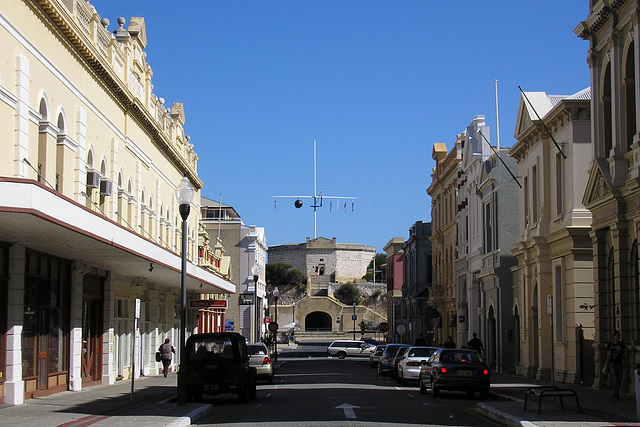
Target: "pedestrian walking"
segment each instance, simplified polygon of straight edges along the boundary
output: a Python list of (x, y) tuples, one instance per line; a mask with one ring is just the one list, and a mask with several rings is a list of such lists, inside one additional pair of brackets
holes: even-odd
[(472, 349), (476, 351), (482, 355), (484, 353), (484, 349), (482, 341), (478, 338), (477, 333), (474, 332), (472, 335), (472, 339), (468, 342), (467, 347), (467, 348)]
[(163, 371), (164, 377), (167, 377), (168, 372), (168, 368), (171, 362), (173, 354), (175, 354), (175, 349), (171, 344), (169, 338), (166, 338), (163, 344), (160, 346), (158, 351), (160, 352), (162, 357)]
[(444, 348), (456, 348), (456, 345), (451, 336), (448, 336), (447, 340), (443, 345)]
[(611, 376), (611, 379), (613, 391), (613, 400), (619, 400), (619, 395), (622, 378), (625, 353), (625, 343), (620, 340), (620, 331), (614, 331), (611, 340), (607, 346), (607, 355), (605, 361), (605, 365), (603, 369), (604, 374), (607, 370)]

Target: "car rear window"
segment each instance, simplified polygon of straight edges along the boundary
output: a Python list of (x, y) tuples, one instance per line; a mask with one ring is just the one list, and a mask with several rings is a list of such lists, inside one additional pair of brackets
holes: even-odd
[(196, 358), (204, 355), (208, 353), (214, 353), (225, 359), (233, 359), (233, 342), (225, 338), (205, 338), (207, 339), (195, 340), (191, 342), (192, 347), (188, 350), (195, 354)]
[(429, 357), (434, 351), (434, 349), (424, 348), (414, 348), (409, 352), (408, 357)]
[(460, 363), (469, 362), (482, 362), (482, 361), (476, 352), (470, 351), (462, 351), (459, 350), (455, 351), (443, 351), (440, 356), (440, 362), (456, 362)]
[(265, 347), (261, 346), (249, 346), (251, 345), (247, 346), (248, 354), (251, 355), (267, 355)]

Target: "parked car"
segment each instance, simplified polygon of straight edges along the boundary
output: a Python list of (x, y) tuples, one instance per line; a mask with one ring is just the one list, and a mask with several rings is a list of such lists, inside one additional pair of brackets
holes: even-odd
[(386, 346), (387, 345), (378, 345), (374, 350), (374, 351), (370, 356), (370, 367), (377, 367), (377, 365), (384, 350)]
[(375, 350), (375, 346), (366, 343), (360, 340), (335, 340), (328, 346), (327, 351), (330, 356), (336, 356), (340, 359), (343, 359), (348, 356), (357, 356), (370, 357), (371, 353)]
[(368, 337), (363, 337), (361, 340), (365, 342), (370, 345), (376, 346), (378, 344), (376, 340), (374, 338)]
[(190, 335), (186, 343), (185, 367), (187, 374), (187, 400), (201, 400), (204, 394), (215, 395), (223, 393), (237, 394), (240, 402), (245, 403), (256, 396), (256, 368), (250, 365), (245, 338), (238, 333), (227, 332), (223, 333), (207, 333)]
[(397, 369), (397, 381), (404, 386), (408, 385), (408, 381), (417, 381), (419, 378), (421, 365), (426, 362), (438, 347), (412, 346), (408, 350), (399, 361)]
[(257, 380), (264, 379), (270, 384), (273, 384), (274, 376), (274, 371), (271, 357), (265, 344), (261, 343), (251, 343), (247, 345), (247, 350), (250, 357), (250, 365), (256, 368)]
[(420, 393), (426, 393), (427, 388), (435, 398), (441, 390), (458, 391), (466, 391), (469, 396), (475, 392), (479, 392), (484, 399), (489, 396), (491, 376), (490, 370), (480, 354), (473, 350), (467, 349), (437, 349), (425, 364), (421, 367), (419, 379)]
[(405, 354), (410, 347), (409, 346), (405, 346), (400, 348), (399, 348), (396, 354), (392, 360), (391, 363), (391, 367), (390, 374), (391, 378), (396, 379), (397, 379), (397, 373), (398, 365), (399, 361), (403, 358)]
[(382, 376), (387, 374), (391, 372), (391, 365), (394, 357), (399, 349), (405, 347), (409, 346), (406, 344), (387, 344), (380, 358), (377, 368), (378, 375)]

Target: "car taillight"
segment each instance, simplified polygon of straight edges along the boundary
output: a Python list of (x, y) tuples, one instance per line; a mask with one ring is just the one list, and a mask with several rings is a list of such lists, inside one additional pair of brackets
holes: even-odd
[(419, 366), (422, 364), (419, 362), (415, 361), (411, 361), (406, 363), (407, 366)]
[(271, 364), (271, 359), (269, 357), (265, 357), (263, 360), (263, 365), (266, 365)]
[(482, 373), (484, 375), (489, 375), (489, 371), (488, 369), (484, 369)]
[(440, 373), (442, 374), (446, 374), (447, 372), (447, 371), (446, 367), (441, 367), (440, 369)]

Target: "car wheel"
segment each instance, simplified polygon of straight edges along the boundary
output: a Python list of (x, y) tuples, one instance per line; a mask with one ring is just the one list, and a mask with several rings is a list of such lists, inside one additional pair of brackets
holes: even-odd
[(437, 397), (439, 395), (440, 391), (434, 384), (432, 380), (431, 382), (431, 393), (433, 397)]
[(408, 380), (403, 377), (402, 378), (400, 381), (400, 384), (405, 387), (408, 386)]
[(396, 376), (396, 380), (398, 384), (401, 384), (402, 382), (402, 373), (400, 369), (398, 369)]
[(377, 371), (377, 372), (379, 376), (383, 376), (383, 373), (381, 368), (381, 364), (379, 363), (378, 362)]
[(423, 381), (422, 376), (420, 376), (419, 379), (419, 385), (420, 393), (422, 394), (426, 394), (427, 390)]
[(268, 377), (267, 383), (270, 385), (273, 384), (274, 380), (274, 376), (272, 373), (272, 375)]
[(344, 359), (346, 357), (346, 353), (341, 351), (337, 353), (337, 357), (340, 359)]

